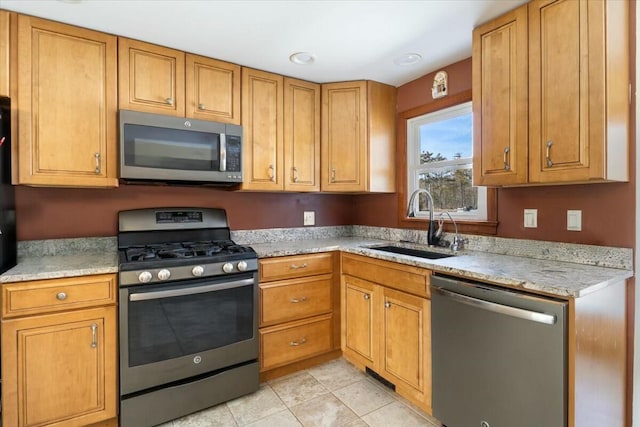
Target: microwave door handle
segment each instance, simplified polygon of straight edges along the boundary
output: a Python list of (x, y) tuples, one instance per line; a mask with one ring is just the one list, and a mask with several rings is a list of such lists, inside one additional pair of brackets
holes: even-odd
[(225, 170), (226, 172), (227, 155), (226, 144), (226, 134), (222, 133), (220, 135), (220, 171), (224, 172)]
[(131, 293), (129, 296), (129, 301), (141, 301), (175, 297), (179, 296), (190, 295), (236, 288), (246, 286), (254, 285), (254, 278), (250, 279), (245, 279), (218, 284), (195, 287), (181, 288), (151, 292), (137, 293)]

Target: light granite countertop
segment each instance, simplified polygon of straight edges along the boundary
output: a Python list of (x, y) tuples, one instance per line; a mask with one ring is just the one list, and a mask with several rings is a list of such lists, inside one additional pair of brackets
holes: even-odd
[[(399, 241), (406, 235), (389, 237), (389, 230), (372, 230), (358, 230), (360, 237), (343, 236), (344, 230), (340, 230), (336, 235), (315, 230), (313, 235), (301, 234), (286, 229), (287, 237), (274, 242), (262, 243), (246, 240), (250, 236), (256, 237), (255, 232), (244, 235), (240, 231), (233, 237), (238, 243), (251, 245), (261, 258), (305, 254), (340, 250), (344, 252), (430, 269), (436, 273), (449, 274), (523, 290), (563, 297), (580, 297), (634, 276), (630, 265), (631, 251), (623, 248), (590, 247), (565, 244), (539, 245), (544, 242), (526, 242), (528, 253), (523, 254), (522, 241), (509, 242), (510, 248), (505, 248), (504, 242), (497, 244), (491, 242), (493, 252), (487, 250), (487, 241), (476, 243), (471, 238), (468, 247), (476, 250), (464, 250), (451, 257), (433, 260), (373, 250), (373, 246), (393, 245), (427, 250), (427, 245)], [(0, 283), (5, 283), (118, 272), (116, 237), (81, 239), (63, 239), (32, 242), (20, 242), (18, 253), (18, 265), (0, 276)], [(583, 263), (569, 262), (557, 259), (559, 253), (568, 253), (567, 259), (580, 259)], [(412, 236), (412, 240), (420, 243), (422, 236)], [(442, 249), (428, 248), (433, 251), (449, 251)], [(515, 252), (518, 256), (508, 255)]]
[(367, 239), (355, 237), (315, 239), (296, 241), (285, 241), (251, 245), (261, 258), (322, 252), (335, 250), (429, 269), (437, 273), (448, 274), (500, 285), (511, 288), (561, 297), (571, 297), (578, 298), (633, 276), (633, 271), (629, 270), (550, 260), (490, 253), (479, 251), (463, 250), (451, 257), (432, 260), (370, 249), (371, 247), (390, 245), (448, 253), (452, 251), (415, 244), (377, 239)]

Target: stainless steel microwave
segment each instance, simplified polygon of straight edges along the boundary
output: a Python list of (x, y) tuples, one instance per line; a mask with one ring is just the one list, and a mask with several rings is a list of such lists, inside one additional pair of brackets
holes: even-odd
[(242, 130), (241, 126), (201, 120), (181, 118), (126, 110), (119, 110), (120, 151), (120, 178), (125, 181), (137, 181), (179, 183), (232, 185), (242, 182)]

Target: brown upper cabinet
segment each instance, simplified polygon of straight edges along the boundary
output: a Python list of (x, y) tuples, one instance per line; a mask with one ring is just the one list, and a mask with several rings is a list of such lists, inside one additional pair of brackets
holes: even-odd
[(244, 180), (242, 186), (242, 190), (275, 191), (294, 191), (303, 192), (319, 190), (320, 134), (320, 85), (254, 69), (243, 68), (242, 99)]
[(133, 110), (185, 117), (185, 87), (184, 82), (185, 56), (184, 52), (121, 37), (118, 39), (119, 73), (119, 109)]
[[(629, 4), (623, 1), (535, 0), (526, 5), (474, 30), (473, 41), (474, 151), (474, 184), (479, 185), (505, 185), (603, 182), (628, 180), (629, 122)], [(528, 95), (527, 114), (522, 100)]]
[(321, 182), (321, 191), (352, 192), (392, 192), (396, 191), (395, 180), (395, 160), (396, 142), (395, 125), (396, 103), (396, 88), (373, 81), (354, 81), (328, 84), (322, 85), (322, 132), (321, 157), (322, 161)]
[(240, 124), (240, 66), (147, 43), (120, 37), (118, 41), (119, 67), (120, 76), (119, 89), (119, 107), (124, 109), (178, 116), (236, 124)]
[(0, 95), (5, 96), (10, 96), (10, 27), (11, 29), (10, 20), (11, 12), (0, 10)]
[(18, 184), (89, 187), (117, 186), (117, 157), (116, 125), (117, 91), (117, 40), (115, 36), (27, 16), (19, 15), (17, 40), (18, 58), (18, 87), (19, 167)]

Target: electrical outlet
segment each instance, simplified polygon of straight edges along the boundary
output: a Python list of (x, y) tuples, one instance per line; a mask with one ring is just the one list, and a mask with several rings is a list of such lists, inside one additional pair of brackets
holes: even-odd
[(524, 227), (527, 228), (537, 228), (537, 209), (524, 209)]
[(315, 211), (304, 211), (303, 224), (305, 226), (314, 226), (315, 224)]
[(582, 231), (582, 210), (567, 210), (567, 230), (572, 231)]

